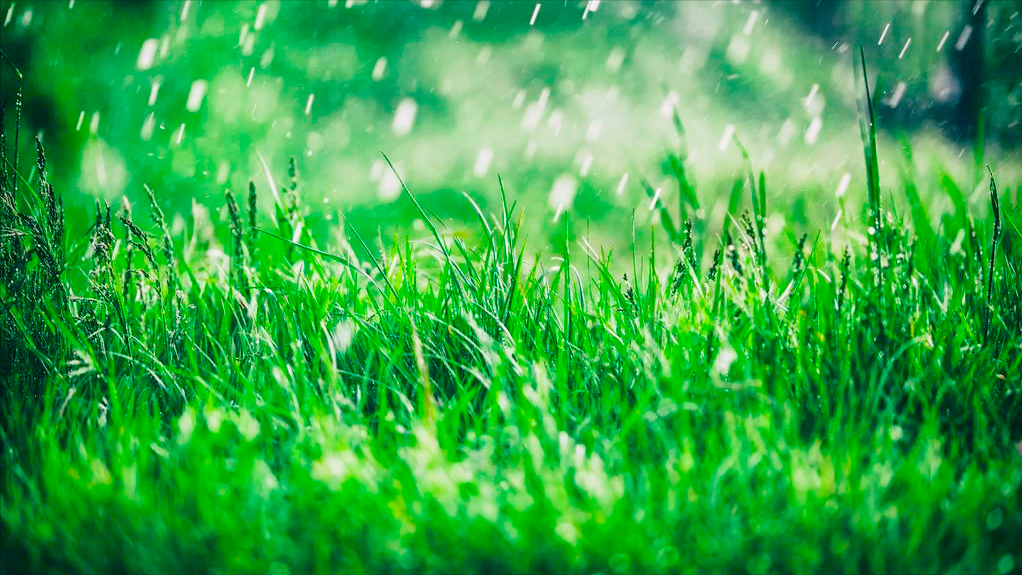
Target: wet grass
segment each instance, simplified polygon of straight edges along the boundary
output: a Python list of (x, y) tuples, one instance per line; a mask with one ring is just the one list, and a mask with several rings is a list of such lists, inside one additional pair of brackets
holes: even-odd
[[(426, 231), (385, 247), (346, 226), (328, 246), (310, 238), (293, 163), (283, 185), (254, 182), (243, 202), (228, 193), (222, 226), (196, 217), (175, 234), (153, 189), (148, 206), (98, 207), (88, 235), (68, 237), (59, 193), (48, 184), (42, 145), (34, 167), (22, 169), (5, 142), (0, 175), (0, 374), (3, 393), (0, 479), (3, 571), (65, 573), (1012, 573), (1022, 569), (1022, 288), (1017, 189), (989, 179), (990, 205), (964, 204), (935, 227), (918, 206), (950, 190), (948, 176), (904, 180), (909, 217), (881, 207), (874, 121), (870, 112), (863, 125), (869, 186), (861, 215), (817, 223), (810, 233), (767, 234), (767, 176), (753, 168), (735, 186), (722, 226), (707, 221), (680, 154), (671, 158), (680, 186), (678, 225), (656, 197), (666, 233), (647, 252), (638, 247), (622, 261), (583, 242), (564, 244), (557, 258), (532, 258), (518, 231), (523, 213), (505, 198), (496, 214), (478, 212), (477, 238), (447, 232), (405, 187)], [(258, 213), (258, 195), (274, 189), (273, 215)]]

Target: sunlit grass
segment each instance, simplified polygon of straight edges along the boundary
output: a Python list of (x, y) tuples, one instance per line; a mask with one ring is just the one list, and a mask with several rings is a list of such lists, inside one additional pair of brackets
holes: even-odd
[[(60, 195), (49, 185), (41, 146), (35, 169), (19, 169), (4, 145), (0, 183), (3, 414), (0, 483), (4, 570), (73, 573), (516, 573), (627, 572), (640, 573), (1010, 573), (1022, 567), (1022, 467), (1016, 445), (1022, 434), (1018, 188), (1002, 182), (998, 218), (967, 204), (951, 177), (935, 172), (902, 180), (911, 212), (899, 215), (874, 186), (864, 208), (841, 202), (842, 218), (771, 224), (776, 185), (748, 159), (725, 207), (704, 197), (684, 178), (685, 154), (676, 155), (674, 172), (685, 194), (679, 209), (652, 198), (657, 227), (650, 246), (611, 256), (586, 240), (563, 240), (555, 259), (534, 257), (518, 231), (525, 214), (506, 198), (490, 211), (463, 197), (476, 217), (474, 235), (452, 234), (400, 183), (403, 199), (425, 224), (422, 232), (384, 246), (347, 225), (328, 246), (316, 242), (307, 228), (295, 163), (285, 172), (252, 184), (247, 198), (227, 194), (223, 226), (201, 212), (176, 232), (155, 189), (147, 208), (98, 205), (88, 237), (67, 237)], [(870, 111), (864, 132), (869, 170), (879, 170)], [(934, 221), (924, 208), (946, 194), (955, 210)], [(268, 201), (275, 216), (258, 213)]]

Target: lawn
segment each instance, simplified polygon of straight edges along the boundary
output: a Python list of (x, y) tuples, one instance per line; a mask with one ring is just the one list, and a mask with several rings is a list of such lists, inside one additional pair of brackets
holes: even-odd
[[(1005, 574), (1022, 572), (1022, 257), (1018, 183), (998, 180), (996, 166), (966, 182), (906, 164), (897, 189), (880, 187), (881, 156), (871, 106), (862, 107), (862, 141), (846, 143), (864, 162), (863, 188), (841, 197), (838, 214), (768, 230), (775, 184), (748, 159), (729, 196), (714, 203), (690, 183), (684, 149), (671, 156), (678, 203), (669, 206), (651, 189), (655, 234), (615, 254), (586, 239), (567, 239), (550, 254), (535, 252), (518, 230), (528, 214), (494, 177), (502, 201), (489, 211), (460, 198), (477, 216), (472, 233), (453, 233), (401, 182), (401, 202), (417, 213), (423, 227), (386, 243), (345, 224), (329, 242), (312, 237), (295, 165), (270, 167), (245, 196), (225, 196), (224, 223), (195, 217), (179, 230), (161, 209), (161, 189), (148, 189), (148, 205), (99, 203), (88, 215), (62, 208), (61, 192), (49, 184), (43, 145), (34, 162), (11, 151), (17, 129), (7, 125), (0, 181), (0, 318), (2, 571), (9, 573), (916, 573)], [(273, 218), (257, 209), (262, 201), (275, 206)], [(928, 206), (951, 205), (935, 219)]]

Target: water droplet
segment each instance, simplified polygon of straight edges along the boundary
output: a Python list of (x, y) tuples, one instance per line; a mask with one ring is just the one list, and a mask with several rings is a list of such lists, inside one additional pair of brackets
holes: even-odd
[(728, 124), (725, 128), (721, 139), (718, 145), (718, 149), (721, 151), (724, 151), (730, 143), (735, 133), (736, 127), (732, 124)]
[(483, 177), (488, 173), (494, 156), (493, 150), (488, 147), (484, 147), (479, 151), (474, 165), (473, 172), (476, 177)]
[(973, 29), (971, 25), (966, 25), (963, 29), (958, 38), (955, 44), (955, 49), (959, 51), (963, 50), (967, 44), (971, 36)]
[(151, 68), (155, 59), (159, 46), (159, 40), (155, 38), (149, 38), (143, 42), (136, 63), (136, 68), (141, 71), (147, 70)]
[(899, 54), (898, 59), (903, 59), (912, 42), (911, 36), (910, 38), (908, 38), (901, 51)]
[(536, 21), (541, 7), (541, 3), (537, 3), (535, 6), (534, 10), (530, 19), (529, 25), (532, 26), (534, 25)]
[(386, 70), (387, 64), (387, 58), (380, 56), (382, 57), (378, 58), (373, 68), (371, 77), (374, 81), (378, 81), (383, 78)]
[(889, 31), (891, 27), (891, 22), (887, 22), (882, 32), (877, 45), (880, 46), (883, 44)]
[(473, 13), (473, 19), (478, 22), (482, 21), (486, 18), (490, 5), (489, 0), (479, 0), (477, 3)]
[(822, 128), (822, 117), (815, 117), (811, 122), (805, 134), (804, 140), (807, 145), (814, 145), (817, 141), (820, 132)]
[(146, 141), (150, 140), (154, 132), (156, 123), (154, 113), (150, 112), (144, 121), (141, 129), (140, 134), (141, 139)]
[(309, 94), (305, 107), (304, 113), (306, 116), (310, 116), (315, 96), (314, 94)]
[(399, 103), (394, 116), (392, 128), (394, 134), (400, 136), (408, 134), (414, 125), (417, 112), (417, 104), (412, 98), (404, 98)]
[(195, 112), (200, 109), (208, 87), (208, 83), (204, 80), (197, 80), (192, 83), (187, 99), (186, 108), (189, 112)]
[(622, 195), (627, 184), (629, 179), (629, 175), (628, 172), (624, 172), (621, 177), (618, 183), (615, 194), (618, 196)]
[(561, 174), (555, 181), (549, 195), (549, 205), (553, 208), (557, 209), (564, 208), (570, 208), (576, 196), (578, 185), (576, 178), (572, 175), (568, 174)]
[(849, 172), (845, 172), (840, 181), (835, 192), (837, 198), (842, 198), (846, 193), (851, 181), (851, 175)]

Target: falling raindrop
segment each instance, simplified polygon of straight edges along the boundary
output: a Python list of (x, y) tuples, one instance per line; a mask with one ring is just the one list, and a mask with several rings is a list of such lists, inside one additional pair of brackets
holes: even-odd
[(494, 156), (493, 150), (487, 146), (479, 150), (474, 166), (473, 172), (476, 177), (483, 177), (488, 173)]
[(882, 32), (877, 45), (880, 46), (883, 44), (889, 31), (891, 27), (891, 22), (887, 22)]
[(621, 177), (618, 183), (615, 194), (618, 196), (622, 195), (627, 184), (629, 179), (629, 175), (628, 172), (624, 172)]
[(967, 44), (971, 36), (973, 29), (971, 25), (966, 25), (963, 29), (955, 44), (955, 49), (958, 51), (962, 51)]
[(724, 151), (730, 143), (735, 133), (736, 127), (732, 124), (728, 124), (725, 128), (724, 132), (718, 145), (718, 149), (721, 151)]
[(200, 109), (208, 87), (208, 83), (204, 80), (197, 80), (192, 83), (187, 99), (186, 108), (189, 112), (195, 112)]
[(399, 103), (394, 115), (392, 130), (395, 135), (399, 136), (403, 136), (409, 133), (412, 129), (414, 125), (417, 112), (417, 104), (412, 98), (404, 98)]
[(311, 112), (315, 96), (314, 94), (309, 94), (305, 107), (304, 112), (305, 115), (308, 116), (312, 113)]
[(383, 78), (386, 70), (387, 64), (387, 59), (381, 56), (377, 60), (372, 70), (371, 76), (374, 81), (378, 81)]
[(835, 192), (837, 198), (842, 198), (846, 193), (851, 181), (851, 175), (849, 172), (845, 172), (840, 181)]
[(149, 38), (143, 42), (142, 46), (139, 53), (136, 64), (136, 68), (141, 71), (147, 70), (151, 68), (155, 59), (159, 46), (159, 40), (155, 38)]
[(899, 54), (898, 59), (903, 59), (912, 42), (911, 36), (910, 38), (908, 38), (901, 51)]
[(535, 6), (534, 10), (530, 19), (529, 25), (532, 26), (535, 24), (538, 15), (540, 10), (541, 4), (537, 3)]
[(557, 209), (570, 208), (572, 205), (576, 195), (578, 186), (578, 181), (573, 175), (567, 174), (562, 174), (556, 178), (549, 195), (549, 204), (551, 208)]
[(473, 19), (478, 22), (482, 21), (486, 18), (490, 5), (489, 0), (479, 0), (477, 3), (473, 13)]

